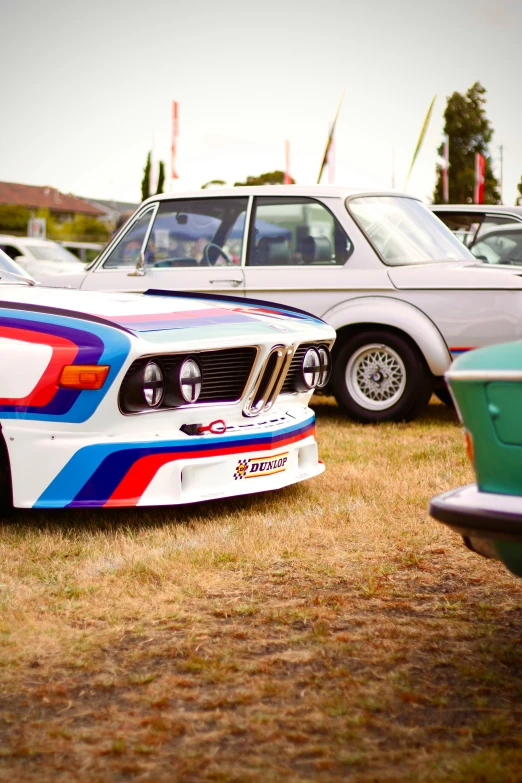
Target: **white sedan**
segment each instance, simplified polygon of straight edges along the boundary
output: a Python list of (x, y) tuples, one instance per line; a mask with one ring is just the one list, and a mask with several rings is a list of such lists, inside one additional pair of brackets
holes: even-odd
[(84, 290), (141, 291), (152, 289), (211, 292), (256, 298), (301, 308), (328, 322), (337, 332), (330, 389), (343, 409), (355, 419), (366, 421), (413, 419), (424, 409), (434, 389), (443, 399), (447, 394), (443, 377), (453, 358), (475, 347), (522, 338), (522, 280), (514, 267), (496, 268), (480, 263), (437, 217), (417, 199), (394, 192), (373, 192), (326, 186), (271, 186), (236, 188), (154, 196), (143, 203), (91, 267), (83, 268), (80, 274), (56, 278), (56, 286), (67, 284)]
[(12, 235), (0, 235), (0, 249), (10, 258), (18, 264), (27, 272), (38, 281), (44, 281), (46, 277), (50, 275), (55, 276), (63, 274), (77, 274), (83, 272), (84, 266), (75, 255), (58, 243), (47, 239), (27, 237), (20, 237)]

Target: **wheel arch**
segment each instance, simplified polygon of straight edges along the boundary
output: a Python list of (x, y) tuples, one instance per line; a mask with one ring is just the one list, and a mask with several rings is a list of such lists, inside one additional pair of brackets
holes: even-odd
[(452, 359), (447, 345), (441, 333), (433, 321), (414, 305), (389, 297), (360, 297), (336, 306), (322, 316), (338, 332), (334, 350), (334, 358), (348, 337), (360, 332), (377, 328), (384, 328), (407, 339), (419, 350), (433, 376), (441, 377), (450, 366)]

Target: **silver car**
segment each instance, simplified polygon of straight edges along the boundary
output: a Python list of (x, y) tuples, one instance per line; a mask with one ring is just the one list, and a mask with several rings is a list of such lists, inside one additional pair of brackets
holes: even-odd
[(62, 275), (50, 284), (69, 285), (85, 290), (140, 291), (151, 289), (210, 292), (241, 302), (251, 298), (290, 305), (315, 314), (333, 326), (337, 333), (329, 388), (346, 414), (363, 422), (413, 419), (425, 408), (433, 391), (447, 400), (443, 377), (453, 358), (475, 347), (522, 338), (522, 281), (513, 267), (500, 268), (480, 263), (437, 217), (417, 199), (403, 194), (322, 186), (265, 186), (154, 196), (144, 202), (94, 263), (77, 275)]

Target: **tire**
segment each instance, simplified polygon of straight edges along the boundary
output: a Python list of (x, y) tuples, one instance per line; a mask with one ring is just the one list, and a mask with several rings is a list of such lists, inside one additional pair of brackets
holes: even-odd
[(7, 448), (2, 434), (0, 432), (0, 517), (9, 516), (12, 512), (13, 508), (12, 501), (12, 487), (10, 466)]
[(334, 395), (339, 405), (351, 418), (364, 423), (387, 421), (407, 421), (415, 418), (426, 408), (432, 393), (432, 378), (422, 356), (414, 344), (405, 338), (394, 333), (379, 329), (354, 334), (346, 340), (335, 357), (332, 382)]

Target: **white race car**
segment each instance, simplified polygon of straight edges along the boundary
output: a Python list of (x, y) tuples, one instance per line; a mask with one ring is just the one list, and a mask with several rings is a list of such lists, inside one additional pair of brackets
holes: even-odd
[(314, 414), (307, 405), (313, 390), (327, 384), (335, 331), (322, 321), (301, 311), (232, 297), (205, 295), (173, 295), (152, 291), (142, 294), (105, 294), (38, 287), (6, 255), (0, 252), (0, 400), (1, 450), (0, 471), (3, 499), (23, 508), (93, 507), (179, 504), (279, 488), (322, 473), (314, 433)]

